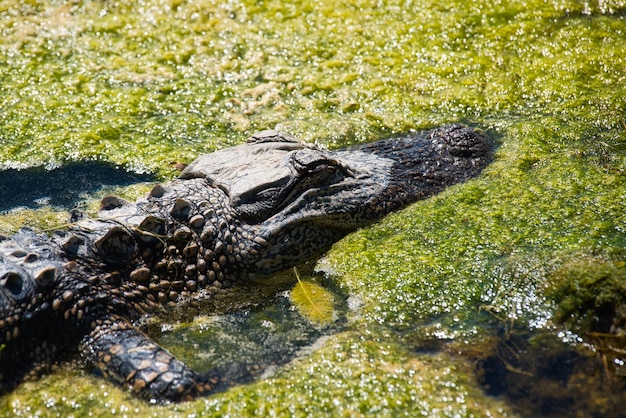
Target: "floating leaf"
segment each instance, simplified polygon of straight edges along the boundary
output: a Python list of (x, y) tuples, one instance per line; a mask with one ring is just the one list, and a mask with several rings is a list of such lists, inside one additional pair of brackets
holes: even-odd
[(332, 293), (323, 287), (310, 281), (302, 281), (294, 268), (295, 275), (297, 279), (297, 283), (291, 291), (291, 301), (301, 314), (312, 322), (323, 324), (333, 322), (334, 304), (334, 298)]

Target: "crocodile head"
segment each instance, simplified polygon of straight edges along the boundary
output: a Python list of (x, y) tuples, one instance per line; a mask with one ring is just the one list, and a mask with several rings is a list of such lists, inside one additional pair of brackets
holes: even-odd
[(226, 195), (232, 209), (244, 223), (256, 226), (255, 235), (264, 241), (263, 249), (248, 269), (262, 275), (266, 275), (321, 254), (344, 235), (414, 201), (428, 197), (455, 183), (461, 182), (478, 174), (491, 161), (492, 143), (483, 134), (459, 125), (445, 127), (339, 151), (327, 151), (303, 143), (286, 134), (275, 131), (266, 131), (255, 134), (246, 144), (202, 156), (187, 167), (181, 174), (180, 179), (206, 178), (213, 187), (221, 189)]

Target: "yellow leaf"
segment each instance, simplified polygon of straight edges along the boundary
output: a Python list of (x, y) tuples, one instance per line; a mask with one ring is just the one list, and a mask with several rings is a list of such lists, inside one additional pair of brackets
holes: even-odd
[(296, 271), (295, 273), (298, 281), (291, 292), (291, 301), (301, 314), (312, 322), (323, 324), (333, 322), (334, 304), (334, 298), (332, 293), (323, 287), (310, 281), (302, 281)]

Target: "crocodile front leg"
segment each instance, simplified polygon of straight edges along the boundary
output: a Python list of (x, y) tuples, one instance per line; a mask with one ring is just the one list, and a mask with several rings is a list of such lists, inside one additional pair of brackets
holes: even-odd
[(81, 351), (84, 358), (94, 364), (106, 376), (120, 384), (129, 388), (138, 395), (147, 399), (161, 401), (161, 400), (174, 401), (190, 400), (198, 396), (202, 396), (214, 391), (222, 379), (216, 375), (199, 375), (125, 320), (113, 316), (99, 322), (81, 344)]

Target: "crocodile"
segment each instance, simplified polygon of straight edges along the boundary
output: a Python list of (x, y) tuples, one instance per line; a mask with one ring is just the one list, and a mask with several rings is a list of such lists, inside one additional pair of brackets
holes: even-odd
[(115, 196), (104, 196), (96, 218), (73, 209), (67, 228), (44, 235), (23, 227), (13, 236), (0, 239), (0, 392), (8, 392), (23, 380), (40, 376), (60, 361), (71, 356), (139, 396), (157, 402), (177, 402), (203, 396), (254, 375), (254, 366), (228, 365), (198, 374), (148, 337), (142, 326), (144, 318), (166, 315), (171, 309), (192, 306), (202, 301), (218, 300), (227, 294), (246, 292), (248, 283), (261, 283), (276, 273), (320, 256), (346, 234), (376, 221), (391, 212), (478, 175), (492, 159), (493, 143), (484, 133), (461, 125), (450, 125), (336, 151), (323, 150), (278, 131), (265, 131), (255, 134), (244, 144), (201, 156), (181, 171), (180, 176), (169, 183), (155, 186), (147, 197), (132, 203)]

